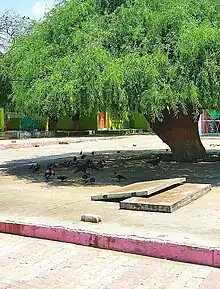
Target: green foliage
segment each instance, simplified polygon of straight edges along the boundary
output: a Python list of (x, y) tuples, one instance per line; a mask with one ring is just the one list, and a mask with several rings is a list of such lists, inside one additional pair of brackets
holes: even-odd
[(220, 2), (216, 0), (137, 0), (133, 1), (117, 0), (113, 1), (103, 0), (69, 0), (61, 3), (51, 10), (44, 21), (36, 24), (32, 29), (30, 34), (20, 37), (14, 44), (4, 58), (4, 62), (10, 74), (10, 78), (22, 81), (13, 81), (14, 98), (17, 109), (27, 115), (36, 115), (47, 116), (55, 118), (62, 114), (74, 115), (78, 112), (82, 114), (91, 114), (95, 111), (108, 111), (113, 114), (120, 114), (124, 116), (133, 111), (140, 112), (151, 118), (161, 118), (161, 112), (166, 108), (173, 109), (176, 113), (180, 110), (187, 111), (188, 105), (193, 105), (195, 111), (205, 108), (219, 109), (220, 105)]
[(2, 74), (0, 74), (0, 106), (1, 108), (5, 108), (6, 110), (10, 108), (12, 104), (12, 86), (10, 81), (7, 77)]
[(129, 1), (123, 0), (96, 0), (96, 3), (98, 7), (99, 8), (101, 13), (109, 14), (116, 11), (118, 9), (119, 9), (122, 4), (125, 4)]
[(0, 14), (0, 45), (1, 49), (0, 54), (0, 107), (6, 110), (11, 109), (13, 104), (12, 97), (12, 84), (8, 76), (7, 70), (11, 66), (6, 62), (4, 60), (4, 53), (8, 48), (13, 41), (20, 35), (27, 34), (30, 30), (31, 26), (33, 22), (29, 17), (23, 17), (16, 13), (12, 11), (6, 11)]

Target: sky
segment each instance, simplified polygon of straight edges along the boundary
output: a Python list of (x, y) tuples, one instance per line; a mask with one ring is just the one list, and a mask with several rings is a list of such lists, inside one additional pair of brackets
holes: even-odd
[(32, 18), (38, 19), (42, 18), (46, 10), (54, 4), (55, 0), (0, 0), (0, 13), (4, 12), (6, 10), (11, 9), (15, 11), (20, 13), (22, 15), (28, 16)]

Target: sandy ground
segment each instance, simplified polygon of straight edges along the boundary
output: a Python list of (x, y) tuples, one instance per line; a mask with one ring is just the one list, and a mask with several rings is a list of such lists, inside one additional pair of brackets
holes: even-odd
[[(164, 151), (168, 149), (167, 145), (162, 142), (156, 135), (137, 135), (131, 136), (114, 137), (106, 139), (107, 138), (95, 138), (91, 137), (77, 138), (67, 138), (71, 143), (67, 145), (64, 144), (60, 145), (51, 145), (40, 147), (12, 149), (4, 150), (0, 151), (0, 163), (4, 164), (8, 162), (12, 162), (14, 164), (26, 162), (32, 159), (48, 159), (62, 157), (66, 156), (70, 156), (83, 150), (84, 152), (99, 151), (97, 152), (104, 151), (113, 152), (119, 150), (133, 153), (135, 151), (142, 152), (146, 152), (150, 153), (151, 151), (160, 150)], [(220, 151), (220, 137), (202, 137), (202, 141), (207, 150), (216, 150)], [(45, 139), (32, 139), (28, 140), (17, 140), (21, 143), (38, 142), (45, 142)], [(62, 137), (61, 141), (65, 141), (67, 139)], [(10, 142), (9, 140), (5, 140), (6, 143)], [(0, 140), (0, 145), (4, 141)]]
[[(7, 150), (1, 153), (0, 204), (0, 216), (1, 220), (32, 222), (44, 224), (63, 225), (75, 228), (81, 228), (93, 231), (124, 235), (140, 236), (146, 238), (154, 238), (191, 244), (218, 247), (220, 246), (219, 234), (220, 208), (219, 188), (220, 178), (220, 162), (189, 164), (185, 164), (163, 161), (158, 168), (153, 168), (148, 165), (146, 160), (148, 153), (155, 149), (167, 150), (165, 145), (155, 136), (134, 136), (117, 139), (87, 142), (30, 149), (23, 149)], [(201, 198), (171, 214), (166, 214), (119, 210), (119, 204), (107, 202), (91, 202), (91, 195), (102, 194), (123, 185), (139, 181), (186, 176), (189, 182), (210, 183), (214, 186), (211, 192)], [(105, 158), (106, 166), (99, 171), (91, 171), (91, 175), (96, 178), (96, 184), (92, 186), (84, 184), (81, 178), (82, 174), (75, 174), (73, 167), (55, 169), (57, 174), (67, 175), (70, 179), (65, 183), (61, 183), (57, 179), (45, 184), (43, 175), (48, 159), (61, 158), (71, 158), (82, 150), (88, 154), (87, 158), (92, 158), (95, 163), (99, 160)], [(79, 222), (82, 213), (93, 213), (102, 215), (103, 223), (97, 225)], [(41, 160), (41, 168), (39, 173), (31, 173), (29, 169), (30, 163), (37, 160)], [(208, 149), (220, 143), (220, 138), (204, 138), (204, 143)], [(120, 172), (128, 178), (125, 182), (119, 183), (113, 178), (113, 171)], [(94, 158), (90, 154), (92, 150), (96, 151)], [(118, 149), (121, 153), (117, 154)]]

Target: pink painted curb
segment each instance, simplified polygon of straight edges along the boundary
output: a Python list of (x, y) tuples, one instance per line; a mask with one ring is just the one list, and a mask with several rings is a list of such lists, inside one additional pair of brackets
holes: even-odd
[(199, 247), (183, 244), (174, 243), (148, 239), (134, 238), (127, 236), (122, 236), (102, 234), (88, 231), (78, 230), (68, 228), (51, 226), (6, 222), (0, 222), (0, 232), (5, 233), (31, 237), (51, 240), (64, 242), (87, 246), (97, 247), (98, 248), (118, 251), (160, 258), (189, 263), (212, 266), (215, 267), (220, 267), (220, 248)]

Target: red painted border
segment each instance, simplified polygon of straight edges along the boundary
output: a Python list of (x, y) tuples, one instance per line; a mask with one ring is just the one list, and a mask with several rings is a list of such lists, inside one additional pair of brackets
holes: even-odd
[(220, 267), (220, 248), (199, 247), (182, 244), (167, 242), (163, 242), (158, 240), (154, 240), (125, 237), (95, 233), (91, 232), (60, 227), (16, 223), (6, 222), (0, 222), (0, 232), (19, 235), (23, 236), (39, 238), (76, 244), (80, 245), (91, 246), (99, 248), (143, 255), (172, 260), (196, 264), (205, 265), (216, 267)]

